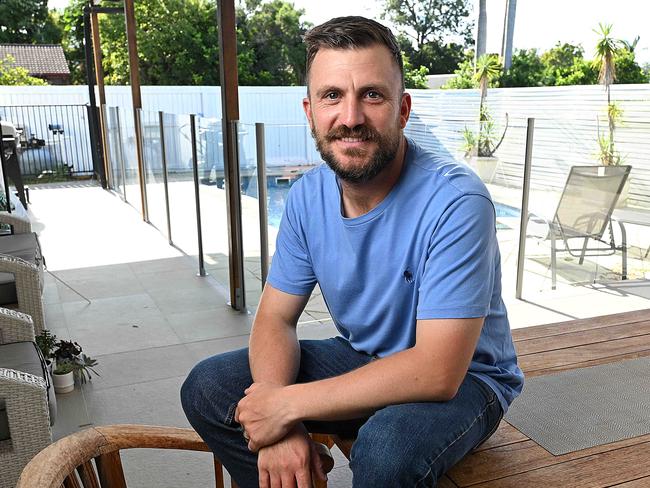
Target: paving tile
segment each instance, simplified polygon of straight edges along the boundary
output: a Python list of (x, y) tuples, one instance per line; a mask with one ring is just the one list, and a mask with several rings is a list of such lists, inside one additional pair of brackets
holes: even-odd
[(94, 388), (94, 384), (88, 384), (84, 390), (90, 419), (97, 425), (129, 423), (183, 427), (190, 427), (181, 408), (179, 392), (186, 375), (182, 376), (110, 388)]
[(238, 312), (227, 306), (222, 306), (224, 307), (207, 310), (192, 311), (168, 314), (166, 318), (170, 326), (183, 342), (191, 342), (209, 339), (228, 337), (250, 333), (253, 317), (251, 314)]
[(197, 362), (211, 356), (222, 353), (243, 348), (248, 347), (249, 337), (248, 335), (243, 335), (226, 338), (185, 344), (186, 346)]
[(152, 297), (145, 293), (127, 296), (95, 299), (90, 304), (80, 301), (65, 303), (62, 306), (68, 325), (71, 329), (80, 326), (84, 326), (88, 323), (107, 325), (126, 323), (141, 319), (156, 318), (165, 319)]
[(178, 270), (186, 270), (191, 267), (189, 257), (184, 256), (146, 261), (140, 261), (128, 263), (128, 265), (135, 274), (139, 275), (142, 273), (149, 273)]
[(218, 291), (212, 288), (202, 288), (193, 290), (185, 289), (178, 290), (172, 287), (164, 289), (150, 290), (147, 292), (161, 311), (167, 314), (178, 313), (190, 310), (195, 311), (213, 309), (217, 306), (223, 304), (224, 299)]
[(156, 317), (140, 317), (132, 319), (115, 316), (114, 323), (108, 323), (112, 319), (104, 317), (96, 322), (91, 319), (68, 327), (71, 339), (78, 342), (83, 348), (84, 352), (93, 357), (102, 354), (110, 354), (156, 347), (167, 346), (181, 343), (180, 339), (166, 322), (164, 318)]
[[(125, 475), (129, 488), (206, 488), (215, 486), (213, 462), (213, 457), (211, 453), (170, 450), (135, 449), (122, 451), (122, 458)], [(225, 486), (230, 486), (228, 482)]]
[(190, 267), (186, 265), (184, 269), (161, 270), (159, 271), (138, 273), (136, 278), (144, 289), (149, 292), (153, 290), (162, 290), (172, 288), (176, 290), (185, 289), (201, 289), (203, 288), (210, 289), (211, 285), (204, 277), (200, 277), (193, 273)]
[(180, 344), (172, 346), (152, 348), (113, 354), (103, 354), (94, 357), (98, 360), (97, 372), (102, 376), (93, 377), (93, 391), (122, 386), (132, 385), (164, 379), (186, 376), (196, 361), (184, 345)]

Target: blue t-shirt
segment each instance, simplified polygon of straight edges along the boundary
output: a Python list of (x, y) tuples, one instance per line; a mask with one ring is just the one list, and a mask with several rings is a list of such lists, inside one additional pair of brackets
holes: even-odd
[(325, 163), (306, 173), (291, 188), (282, 219), (268, 281), (275, 288), (290, 294), (308, 295), (318, 283), (335, 325), (355, 350), (382, 357), (414, 346), (417, 319), (486, 317), (469, 372), (483, 380), (496, 392), (504, 411), (523, 388), (523, 375), (518, 366), (505, 307), (501, 295), (500, 255), (496, 236), (495, 211), (489, 193), (479, 178), (465, 165), (426, 151), (409, 139), (404, 166), (398, 182), (380, 204), (359, 218), (342, 217), (341, 195), (335, 174)]

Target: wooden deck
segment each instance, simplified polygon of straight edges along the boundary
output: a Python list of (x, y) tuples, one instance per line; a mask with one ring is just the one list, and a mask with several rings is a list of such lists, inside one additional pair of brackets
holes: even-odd
[[(453, 468), (439, 484), (440, 488), (525, 488), (532, 487), (555, 488), (603, 488), (608, 487), (635, 488), (650, 487), (650, 434), (559, 456), (554, 456), (503, 420), (498, 430), (484, 445)], [(650, 356), (650, 309), (606, 316), (514, 330), (513, 335), (518, 353), (520, 366), (528, 378), (574, 369), (641, 357)]]

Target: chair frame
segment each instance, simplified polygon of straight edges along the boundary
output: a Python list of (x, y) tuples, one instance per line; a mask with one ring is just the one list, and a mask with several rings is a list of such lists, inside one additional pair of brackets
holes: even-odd
[[(562, 206), (563, 199), (567, 193), (568, 184), (574, 172), (586, 169), (592, 170), (598, 166), (572, 166), (556, 209), (553, 218), (550, 220), (532, 212), (527, 213), (526, 228), (531, 220), (542, 222), (548, 227), (548, 233), (545, 238), (551, 240), (551, 261), (552, 289), (556, 290), (557, 274), (557, 252), (568, 252), (571, 256), (579, 258), (579, 264), (583, 265), (585, 257), (613, 255), (620, 250), (622, 254), (622, 279), (627, 280), (627, 235), (623, 223), (612, 217), (613, 212), (631, 170), (631, 166), (618, 166), (625, 169), (616, 192), (612, 197), (609, 207), (605, 209), (600, 209), (584, 215), (581, 219), (581, 223), (587, 224), (588, 231), (584, 233), (575, 232), (563, 226), (559, 216)], [(616, 245), (613, 229), (615, 223), (618, 224), (621, 236), (621, 245)], [(589, 239), (606, 245), (608, 247), (589, 247)], [(575, 239), (582, 239), (582, 245), (574, 248), (569, 241)], [(606, 231), (609, 231), (609, 239), (605, 241), (603, 237)], [(557, 247), (557, 240), (562, 240), (563, 247)], [(598, 223), (603, 223), (599, 229), (595, 227)]]
[[(34, 457), (24, 469), (15, 488), (127, 488), (121, 461), (120, 450), (138, 448), (161, 449), (174, 449), (191, 451), (210, 452), (209, 448), (193, 429), (172, 427), (125, 424), (94, 427), (66, 436), (46, 448)], [(214, 456), (215, 488), (224, 488), (224, 470), (220, 461)], [(327, 482), (314, 482), (315, 488), (327, 487)], [(329, 456), (331, 463), (325, 467), (326, 471), (330, 471), (334, 463)], [(326, 436), (314, 436), (316, 441), (321, 441)], [(230, 487), (238, 488), (233, 480)], [(325, 446), (321, 446), (320, 451), (323, 455)]]

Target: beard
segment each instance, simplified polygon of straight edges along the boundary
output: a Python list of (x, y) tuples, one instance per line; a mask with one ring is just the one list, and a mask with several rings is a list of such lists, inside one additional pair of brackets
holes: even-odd
[[(351, 183), (364, 183), (373, 179), (395, 159), (401, 138), (401, 133), (399, 129), (393, 133), (382, 135), (375, 129), (366, 125), (359, 125), (351, 129), (345, 126), (340, 126), (332, 129), (323, 135), (319, 134), (313, 126), (311, 131), (318, 151), (323, 159), (341, 180)], [(377, 143), (377, 149), (372, 153), (365, 149), (350, 148), (343, 150), (343, 154), (356, 162), (362, 159), (368, 160), (363, 164), (344, 166), (331, 149), (331, 144), (341, 138), (359, 138)]]

